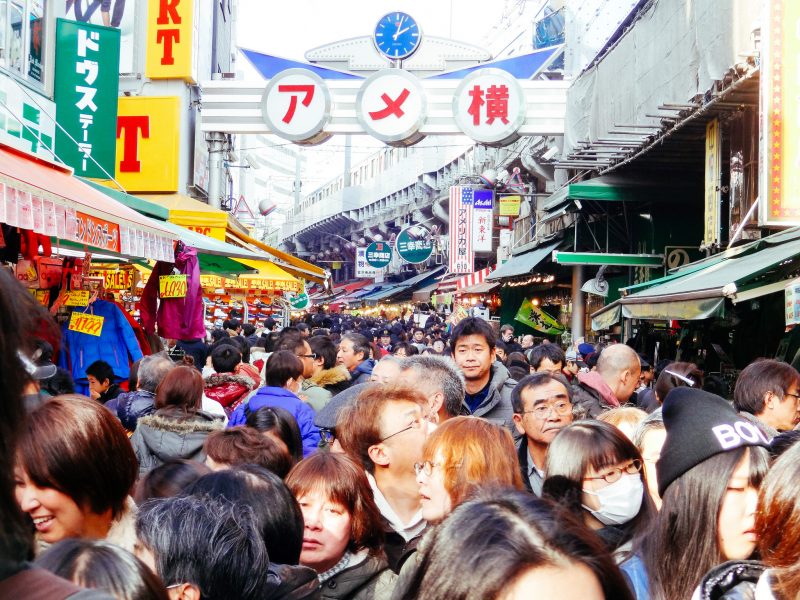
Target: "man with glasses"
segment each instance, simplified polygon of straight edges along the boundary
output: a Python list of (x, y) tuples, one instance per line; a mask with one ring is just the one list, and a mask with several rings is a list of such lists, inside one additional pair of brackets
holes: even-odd
[(523, 435), (518, 451), (518, 456), (524, 482), (528, 490), (540, 497), (545, 477), (545, 465), (547, 453), (550, 443), (560, 430), (573, 422), (573, 417), (570, 386), (562, 375), (543, 371), (526, 376), (518, 383), (511, 396), (514, 413), (513, 419), (518, 433)]
[(372, 384), (359, 394), (352, 405), (342, 410), (338, 417), (336, 427), (337, 438), (343, 450), (364, 467), (373, 492), (375, 501), (382, 515), (386, 534), (385, 549), (390, 567), (398, 573), (404, 560), (415, 547), (426, 525), (422, 517), (419, 490), (413, 465), (422, 460), (422, 449), (433, 426), (425, 417), (426, 398), (419, 392), (408, 387)]
[(332, 398), (332, 393), (314, 382), (312, 378), (315, 374), (315, 362), (318, 356), (312, 350), (308, 342), (299, 332), (291, 331), (281, 335), (275, 350), (287, 350), (295, 354), (302, 362), (303, 368), (301, 388), (298, 395), (310, 405), (316, 411), (320, 410)]
[(734, 406), (740, 415), (752, 421), (769, 440), (780, 432), (794, 429), (800, 419), (800, 373), (787, 363), (770, 359), (762, 359), (752, 363), (743, 370), (737, 379), (734, 391)]

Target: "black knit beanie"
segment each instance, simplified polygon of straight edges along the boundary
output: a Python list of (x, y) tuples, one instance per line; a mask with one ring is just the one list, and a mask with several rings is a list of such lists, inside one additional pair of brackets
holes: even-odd
[(714, 394), (690, 387), (678, 387), (671, 390), (663, 404), (663, 419), (667, 434), (657, 465), (658, 487), (661, 497), (672, 482), (691, 469), (712, 456), (744, 446), (758, 446), (769, 447), (768, 441), (755, 425), (739, 416), (729, 402)]

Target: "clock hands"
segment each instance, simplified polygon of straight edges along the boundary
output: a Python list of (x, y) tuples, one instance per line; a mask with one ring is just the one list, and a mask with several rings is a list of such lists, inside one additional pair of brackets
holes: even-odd
[(393, 40), (396, 41), (399, 35), (405, 31), (405, 30), (401, 31), (401, 28), (403, 24), (405, 17), (401, 17), (399, 21), (397, 23), (397, 30), (395, 34), (393, 34)]

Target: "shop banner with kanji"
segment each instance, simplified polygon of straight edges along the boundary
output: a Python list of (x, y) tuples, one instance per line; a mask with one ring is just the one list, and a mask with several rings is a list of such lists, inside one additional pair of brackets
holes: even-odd
[(56, 142), (59, 158), (75, 170), (75, 175), (107, 179), (113, 175), (116, 155), (116, 138), (119, 77), (120, 29), (58, 19), (56, 29), (55, 99), (56, 107), (56, 119), (60, 126), (56, 132)]
[(525, 299), (522, 303), (514, 319), (528, 326), (537, 331), (552, 335), (559, 335), (564, 332), (565, 328), (555, 319), (551, 316), (532, 304), (530, 300)]
[(474, 271), (473, 224), (473, 208), (474, 191), (471, 187), (453, 186), (450, 189), (449, 218), (449, 273), (470, 273)]
[(494, 201), (494, 190), (474, 190), (473, 195), (473, 249), (477, 252), (491, 252), (492, 248), (492, 221)]
[(800, 3), (795, 0), (771, 0), (765, 3), (766, 13), (762, 24), (760, 92), (762, 125), (761, 133), (759, 186), (760, 184), (759, 226), (800, 226), (800, 171), (797, 167), (800, 156), (800, 142), (796, 133), (800, 120), (800, 39), (797, 33), (800, 29)]

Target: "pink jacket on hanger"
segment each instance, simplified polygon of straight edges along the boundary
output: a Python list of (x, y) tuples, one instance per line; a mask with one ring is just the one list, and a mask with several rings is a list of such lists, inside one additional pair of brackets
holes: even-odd
[[(205, 339), (206, 333), (204, 322), (204, 309), (199, 267), (196, 249), (188, 246), (183, 246), (179, 243), (175, 256), (175, 264), (157, 262), (142, 293), (140, 304), (140, 319), (145, 332), (152, 334), (157, 323), (159, 336), (166, 339), (186, 340)], [(159, 298), (159, 276), (174, 274), (174, 267), (181, 274), (187, 274), (187, 292), (185, 298)]]

